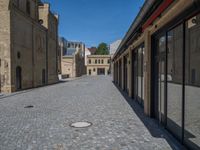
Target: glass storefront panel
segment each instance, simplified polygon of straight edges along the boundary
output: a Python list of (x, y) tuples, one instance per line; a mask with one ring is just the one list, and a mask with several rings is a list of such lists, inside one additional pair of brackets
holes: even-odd
[(138, 69), (137, 67), (138, 71), (136, 72), (138, 72), (137, 76), (138, 86), (138, 100), (141, 105), (142, 101), (141, 103), (142, 97), (142, 77), (141, 79), (142, 72), (141, 67), (142, 69), (142, 48), (141, 47), (137, 49), (138, 59)]
[(164, 122), (164, 108), (165, 98), (164, 99), (165, 94), (164, 91), (165, 93), (165, 65), (166, 49), (166, 38), (164, 34), (163, 36), (162, 36), (158, 39), (157, 46), (157, 50), (158, 62), (157, 66), (158, 72), (158, 77), (157, 81), (158, 87), (158, 117), (161, 122)]
[(144, 105), (144, 48), (142, 45), (140, 54), (141, 56), (141, 101), (143, 107)]
[(182, 135), (181, 133), (182, 119), (182, 93), (183, 67), (183, 25), (179, 25), (170, 31), (167, 36), (167, 48), (168, 46), (167, 53), (167, 125), (168, 129), (172, 131), (180, 140)]
[(133, 87), (134, 91), (134, 99), (137, 99), (138, 93), (138, 83), (137, 76), (138, 72), (137, 74), (138, 70), (137, 67), (138, 69), (137, 65), (138, 67), (138, 61), (137, 52), (134, 52), (134, 56), (133, 59), (134, 57), (133, 68), (133, 80), (134, 82), (133, 83), (134, 87), (133, 85), (134, 89)]
[(184, 139), (187, 144), (193, 149), (200, 149), (200, 14), (197, 14), (199, 15), (193, 17), (186, 22), (186, 30), (185, 28), (186, 34), (186, 48), (185, 59), (186, 57), (185, 64), (185, 139)]
[(119, 63), (119, 87), (123, 88), (122, 87), (122, 63), (120, 58)]
[(140, 105), (141, 103), (142, 107), (144, 103), (144, 77), (143, 73), (144, 63), (143, 58), (144, 60), (144, 45), (142, 45), (140, 46), (134, 50), (133, 55), (133, 90), (134, 88), (133, 93), (133, 95), (134, 99), (138, 101)]
[(125, 92), (129, 93), (128, 92), (128, 80), (127, 82), (128, 78), (128, 55), (126, 56), (124, 56), (124, 88)]

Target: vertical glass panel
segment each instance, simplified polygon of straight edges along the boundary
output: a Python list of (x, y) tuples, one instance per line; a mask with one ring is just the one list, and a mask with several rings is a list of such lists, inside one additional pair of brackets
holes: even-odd
[(187, 144), (192, 148), (190, 149), (200, 149), (200, 14), (197, 15), (190, 19), (186, 22), (186, 55), (185, 57), (186, 59), (185, 74), (186, 72), (185, 79), (186, 84), (185, 89), (185, 139), (184, 139)]
[(121, 88), (122, 82), (122, 67), (121, 58), (119, 61), (119, 85)]
[(125, 56), (124, 59), (124, 88), (127, 93), (128, 91), (128, 86), (127, 82), (128, 78), (128, 59), (127, 61), (128, 57), (129, 56)]
[(141, 78), (142, 72), (141, 74), (142, 70), (141, 72), (142, 64), (142, 49), (140, 46), (137, 51), (138, 51), (137, 55), (138, 53), (138, 69), (137, 67), (138, 72), (137, 76), (138, 84), (138, 99), (139, 103), (141, 103), (142, 95), (142, 83)]
[(134, 98), (137, 99), (138, 92), (138, 88), (137, 75), (137, 70), (138, 72), (137, 68), (138, 64), (137, 57), (137, 52), (135, 52), (134, 55), (134, 71), (133, 69), (134, 73), (134, 78), (133, 76), (134, 82)]
[(162, 123), (164, 120), (164, 99), (165, 101), (164, 97), (165, 93), (164, 94), (165, 88), (165, 65), (166, 49), (166, 40), (165, 36), (163, 36), (159, 38), (158, 45), (158, 55), (159, 59), (158, 68), (159, 66), (158, 71), (158, 105), (159, 115), (159, 119)]
[(142, 76), (141, 74), (142, 78), (142, 104), (144, 107), (144, 89), (145, 91), (144, 84), (144, 47), (142, 47)]
[(168, 39), (167, 48), (168, 46), (167, 55), (167, 126), (169, 130), (171, 130), (180, 140), (182, 133), (181, 135), (182, 117), (182, 90), (183, 64), (183, 25), (179, 25), (173, 29), (169, 32), (168, 33)]

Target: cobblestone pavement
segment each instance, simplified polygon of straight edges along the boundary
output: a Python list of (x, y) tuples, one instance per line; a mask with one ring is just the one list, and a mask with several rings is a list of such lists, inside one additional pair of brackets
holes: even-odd
[[(73, 150), (154, 150), (182, 149), (175, 139), (174, 139), (162, 128), (154, 120), (144, 116), (142, 109), (136, 102), (122, 95), (112, 82), (111, 77), (100, 76), (96, 77), (86, 77), (79, 79), (54, 85), (17, 93), (0, 98), (0, 150), (62, 150), (66, 149)], [(69, 124), (78, 121), (88, 121), (93, 123), (92, 127), (78, 129), (70, 127)], [(33, 108), (23, 108), (29, 105), (33, 105)]]

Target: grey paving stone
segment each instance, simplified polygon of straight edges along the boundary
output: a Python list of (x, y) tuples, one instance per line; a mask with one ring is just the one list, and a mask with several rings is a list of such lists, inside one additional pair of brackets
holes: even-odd
[[(52, 150), (61, 150), (65, 149), (74, 150), (143, 150), (155, 150), (182, 149), (181, 145), (159, 126), (156, 121), (145, 116), (142, 112), (142, 108), (134, 101), (122, 95), (112, 82), (111, 76), (99, 76), (97, 77), (86, 77), (46, 87), (21, 92), (0, 98), (0, 149), (3, 150)], [(76, 129), (69, 126), (71, 122), (86, 121), (92, 122), (92, 126), (88, 128)], [(33, 105), (33, 108), (23, 108), (28, 105)]]

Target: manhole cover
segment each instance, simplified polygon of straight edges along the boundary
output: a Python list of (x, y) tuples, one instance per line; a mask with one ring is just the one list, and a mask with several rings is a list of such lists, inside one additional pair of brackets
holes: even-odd
[(25, 106), (24, 108), (33, 108), (35, 106), (31, 105), (27, 105), (29, 106)]
[(84, 128), (88, 127), (92, 125), (92, 123), (88, 122), (77, 122), (70, 124), (71, 127), (78, 128)]

